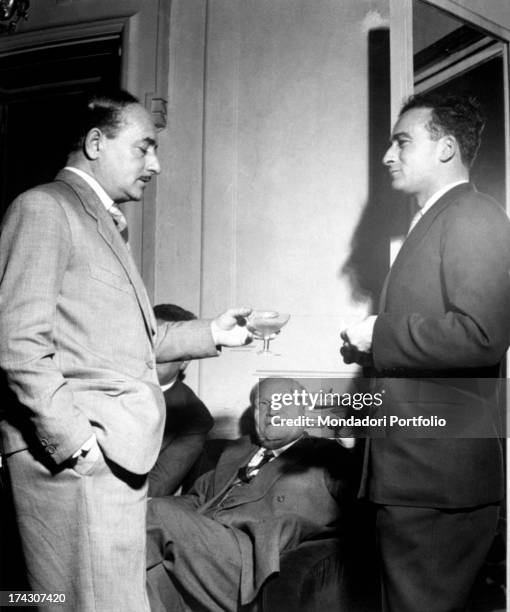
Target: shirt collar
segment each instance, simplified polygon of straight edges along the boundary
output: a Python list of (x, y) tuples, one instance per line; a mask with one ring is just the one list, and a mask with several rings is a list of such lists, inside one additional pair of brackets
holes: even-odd
[(274, 455), (277, 457), (287, 450), (292, 446), (299, 440), (302, 438), (299, 438), (295, 440), (280, 448), (276, 449), (272, 449)]
[(92, 189), (96, 194), (100, 200), (103, 204), (106, 210), (109, 211), (114, 202), (102, 187), (96, 179), (86, 172), (80, 169), (76, 168), (72, 166), (66, 166), (63, 170), (68, 170), (76, 174), (82, 178)]
[(169, 389), (174, 386), (175, 382), (177, 381), (177, 377), (170, 382), (166, 384), (162, 385), (160, 385), (162, 392), (164, 393)]
[(277, 449), (267, 449), (264, 447), (260, 447), (252, 458), (250, 463), (263, 454), (265, 450), (271, 450), (274, 456), (277, 457), (287, 450), (297, 442), (303, 438), (301, 437), (292, 441), (284, 446)]
[(443, 195), (451, 189), (456, 186), (464, 183), (468, 183), (469, 181), (465, 179), (448, 184), (433, 194), (425, 203), (420, 209), (421, 217), (440, 199)]

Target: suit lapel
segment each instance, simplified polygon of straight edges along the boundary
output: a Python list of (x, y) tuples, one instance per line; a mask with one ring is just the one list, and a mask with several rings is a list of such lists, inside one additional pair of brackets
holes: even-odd
[(214, 496), (227, 486), (231, 485), (237, 477), (239, 468), (247, 464), (258, 448), (247, 436), (240, 445), (221, 455), (215, 472), (214, 485)]
[(292, 469), (300, 460), (305, 452), (305, 448), (311, 441), (306, 438), (297, 442), (289, 449), (273, 460), (264, 467), (264, 471), (255, 477), (250, 487), (246, 492), (246, 496), (253, 500), (261, 499), (273, 485), (275, 481), (282, 477), (286, 473)]
[(438, 216), (452, 203), (458, 199), (458, 197), (474, 189), (473, 185), (469, 183), (464, 183), (451, 189), (445, 194), (435, 203), (431, 207), (413, 229), (404, 242), (386, 278), (381, 294), (379, 305), (379, 312), (384, 312), (386, 301), (387, 290), (392, 278), (396, 276), (402, 267), (406, 265), (407, 256), (412, 253), (431, 227)]
[(391, 268), (388, 272), (384, 281), (379, 300), (379, 303), (378, 312), (384, 312), (386, 303), (386, 298), (389, 281), (391, 272)]
[(240, 439), (240, 444), (229, 448), (220, 456), (217, 466), (214, 472), (213, 489), (211, 497), (197, 510), (201, 514), (205, 514), (221, 500), (232, 486), (237, 478), (239, 468), (247, 463), (256, 451), (258, 447), (253, 444), (247, 436)]
[[(293, 468), (301, 459), (306, 452), (307, 445), (313, 444), (313, 440), (305, 438), (295, 443), (292, 447), (264, 466), (263, 471), (256, 475), (252, 482), (248, 485), (243, 486), (242, 492), (242, 496), (236, 497), (236, 501), (231, 503), (226, 503), (224, 507), (231, 507), (258, 500), (263, 498), (276, 481)], [(240, 467), (245, 466), (258, 447), (253, 445), (252, 446), (249, 453), (245, 453), (241, 461), (237, 461), (235, 465), (235, 469), (231, 472), (228, 486), (230, 486), (234, 480)]]
[(133, 287), (148, 330), (151, 342), (155, 343), (156, 324), (151, 305), (144, 285), (137, 268), (121, 235), (117, 229), (111, 217), (96, 194), (86, 182), (73, 172), (63, 170), (57, 175), (56, 180), (65, 183), (76, 195), (86, 212), (96, 220), (98, 233), (109, 247), (124, 269)]

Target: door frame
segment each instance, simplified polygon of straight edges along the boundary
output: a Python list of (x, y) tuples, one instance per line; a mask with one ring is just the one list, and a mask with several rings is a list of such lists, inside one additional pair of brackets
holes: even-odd
[[(396, 120), (403, 101), (413, 94), (414, 90), (413, 57), (413, 0), (389, 0), (390, 12), (390, 68), (391, 90), (391, 124), (389, 130)], [(505, 149), (507, 174), (506, 179), (506, 195), (505, 210), (510, 214), (510, 96), (509, 92), (510, 42), (510, 23), (507, 27), (492, 21), (485, 16), (463, 6), (452, 0), (420, 0), (420, 1), (447, 12), (453, 16), (483, 29), (495, 38), (505, 47), (503, 54), (505, 65)]]

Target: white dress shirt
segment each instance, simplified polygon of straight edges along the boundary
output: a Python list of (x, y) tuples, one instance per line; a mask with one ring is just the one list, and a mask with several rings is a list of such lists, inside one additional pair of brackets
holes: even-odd
[(433, 194), (424, 204), (417, 212), (414, 216), (411, 222), (407, 235), (409, 235), (419, 221), (432, 206), (446, 193), (451, 189), (461, 184), (469, 182), (468, 180), (465, 179), (448, 184)]
[(67, 166), (63, 169), (73, 172), (82, 178), (92, 189), (96, 194), (105, 207), (106, 210), (108, 211), (114, 203), (110, 197), (98, 182), (98, 181), (89, 174), (82, 170), (71, 166)]

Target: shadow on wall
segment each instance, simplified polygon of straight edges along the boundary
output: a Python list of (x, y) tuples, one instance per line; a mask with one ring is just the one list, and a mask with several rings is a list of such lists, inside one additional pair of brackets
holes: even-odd
[(368, 199), (352, 239), (350, 256), (339, 271), (339, 276), (347, 275), (350, 281), (352, 298), (356, 303), (372, 299), (372, 310), (377, 312), (377, 306), (382, 287), (389, 268), (390, 241), (392, 236), (403, 235), (407, 226), (408, 214), (406, 199), (392, 190), (386, 170), (382, 163), (382, 159), (387, 149), (391, 130), (389, 29), (384, 28), (370, 30), (368, 38), (368, 80), (369, 154), (369, 192)]

